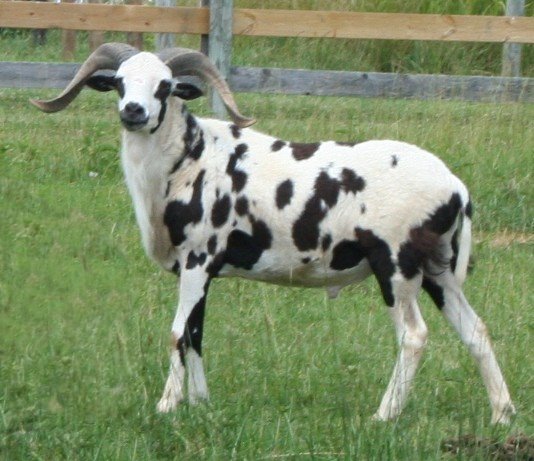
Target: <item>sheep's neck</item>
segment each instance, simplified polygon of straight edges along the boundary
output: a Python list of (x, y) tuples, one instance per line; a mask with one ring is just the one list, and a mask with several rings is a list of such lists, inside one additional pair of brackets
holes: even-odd
[[(163, 222), (163, 216), (167, 200), (167, 187), (170, 173), (175, 170), (186, 153), (187, 133), (187, 118), (176, 116), (181, 114), (181, 108), (169, 107), (165, 119), (157, 131), (152, 134), (140, 133), (123, 131), (122, 142), (122, 162), (127, 185), (133, 201), (136, 217), (141, 233), (144, 247), (148, 255), (166, 268), (170, 270), (176, 261), (175, 250), (170, 240), (168, 231)], [(190, 125), (195, 121), (191, 119)]]

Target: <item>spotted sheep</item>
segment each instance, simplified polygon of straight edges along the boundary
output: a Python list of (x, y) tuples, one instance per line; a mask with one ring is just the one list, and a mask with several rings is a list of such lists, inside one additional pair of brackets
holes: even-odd
[[(186, 371), (189, 402), (196, 402), (209, 397), (202, 361), (202, 341), (206, 299), (211, 279), (233, 276), (292, 286), (325, 287), (333, 297), (340, 289), (374, 274), (393, 321), (400, 351), (391, 379), (374, 418), (382, 421), (397, 417), (403, 407), (427, 338), (427, 329), (416, 301), (421, 286), (460, 335), (479, 366), (490, 399), (493, 422), (507, 423), (515, 410), (490, 343), (486, 328), (469, 304), (462, 291), (470, 251), (472, 207), (466, 187), (437, 157), (413, 145), (395, 141), (375, 140), (353, 144), (335, 142), (299, 143), (286, 141), (249, 129), (254, 120), (242, 116), (224, 79), (206, 56), (193, 50), (173, 49), (154, 54), (137, 50), (127, 45), (114, 43), (101, 45), (85, 62), (68, 86), (55, 100), (31, 102), (46, 113), (62, 110), (87, 86), (100, 91), (118, 90), (122, 135), (121, 162), (147, 254), (167, 270), (179, 274), (180, 299), (172, 328), (173, 345), (169, 375), (157, 410), (165, 413), (175, 408), (184, 398)], [(218, 91), (233, 121), (196, 118), (182, 102), (201, 96), (199, 88), (176, 77), (193, 74)], [(114, 71), (113, 75), (96, 72), (105, 69)]]

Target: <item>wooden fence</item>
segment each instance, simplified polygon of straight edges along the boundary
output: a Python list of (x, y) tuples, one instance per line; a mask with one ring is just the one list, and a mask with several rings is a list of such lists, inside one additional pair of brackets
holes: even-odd
[[(211, 9), (182, 7), (162, 8), (148, 6), (0, 1), (0, 27), (33, 28), (57, 28), (69, 30), (100, 30), (134, 32), (161, 32), (181, 34), (209, 34), (218, 25), (227, 35), (319, 37), (363, 39), (420, 40), (510, 43), (519, 44), (534, 44), (534, 18), (510, 16), (477, 16), (319, 11), (270, 10), (231, 8), (231, 1), (214, 1)], [(511, 100), (534, 101), (534, 78), (481, 77), (393, 74), (233, 67), (225, 71), (234, 91), (303, 94), (373, 96), (420, 98), (457, 98), (492, 101)], [(0, 62), (0, 87), (62, 87), (72, 76), (75, 67), (65, 64), (21, 63)], [(232, 20), (221, 21), (227, 11), (229, 4)]]

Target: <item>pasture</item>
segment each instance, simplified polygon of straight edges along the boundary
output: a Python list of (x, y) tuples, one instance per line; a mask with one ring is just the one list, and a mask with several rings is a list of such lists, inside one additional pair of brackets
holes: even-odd
[[(255, 95), (236, 95), (242, 113), (257, 118), (257, 129), (294, 141), (323, 140), (355, 141), (375, 138), (407, 140), (439, 155), (470, 188), (474, 204), (474, 268), (465, 285), (466, 296), (488, 326), (498, 359), (519, 413), (510, 427), (491, 427), (489, 403), (479, 375), (470, 356), (426, 295), (421, 295), (422, 311), (429, 328), (429, 339), (407, 408), (398, 420), (387, 424), (370, 421), (389, 380), (396, 354), (394, 330), (374, 280), (344, 289), (335, 301), (320, 290), (278, 287), (236, 279), (216, 280), (211, 287), (206, 313), (204, 359), (212, 402), (194, 407), (185, 404), (172, 414), (160, 415), (155, 410), (168, 370), (169, 332), (176, 305), (176, 279), (151, 263), (144, 254), (118, 159), (119, 133), (115, 96), (86, 91), (64, 112), (46, 116), (28, 104), (29, 97), (51, 98), (56, 91), (0, 89), (0, 460), (338, 460), (529, 459), (533, 458), (534, 412), (532, 337), (534, 323), (532, 282), (534, 275), (533, 105)], [(24, 35), (1, 35), (2, 53), (14, 60), (24, 56)], [(236, 64), (250, 64), (272, 45), (242, 48), (238, 40)], [(57, 34), (42, 52), (49, 60), (57, 50)], [(188, 106), (200, 115), (209, 115), (204, 99)], [(294, 41), (280, 41), (285, 60)], [(329, 59), (334, 55), (319, 40), (318, 51)], [(343, 45), (342, 57), (354, 52)], [(313, 51), (304, 45), (302, 56)]]
[[(438, 153), (470, 187), (476, 208), (475, 270), (467, 282), (466, 294), (488, 325), (519, 414), (510, 429), (490, 427), (487, 398), (477, 371), (466, 351), (426, 297), (421, 297), (430, 332), (429, 342), (409, 405), (397, 423), (370, 422), (389, 377), (396, 352), (393, 329), (374, 281), (344, 290), (336, 301), (327, 300), (324, 291), (277, 287), (235, 279), (216, 281), (210, 293), (206, 321), (205, 358), (212, 399), (210, 405), (180, 408), (175, 414), (161, 416), (154, 410), (168, 369), (168, 334), (176, 302), (176, 280), (150, 263), (144, 255), (118, 161), (118, 132), (114, 96), (85, 93), (66, 112), (49, 116), (38, 113), (26, 103), (29, 96), (52, 96), (51, 91), (0, 91), (1, 228), (0, 334), (0, 459), (58, 459), (441, 459), (443, 440), (467, 434), (503, 440), (512, 434), (533, 433), (532, 328), (532, 196), (533, 106), (269, 96), (237, 96), (243, 112), (258, 117), (258, 128), (291, 140), (401, 138)], [(487, 450), (480, 448), (473, 453), (474, 459), (487, 459)], [(194, 106), (201, 113), (208, 113), (201, 101)]]

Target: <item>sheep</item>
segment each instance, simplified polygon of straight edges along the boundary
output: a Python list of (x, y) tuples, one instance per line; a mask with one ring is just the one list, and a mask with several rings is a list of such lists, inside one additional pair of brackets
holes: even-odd
[[(340, 289), (374, 274), (394, 324), (399, 350), (394, 371), (374, 418), (381, 421), (396, 418), (402, 411), (427, 339), (427, 328), (416, 301), (422, 287), (458, 333), (479, 366), (492, 408), (492, 422), (508, 423), (515, 410), (484, 325), (469, 304), (462, 290), (470, 253), (472, 206), (466, 187), (435, 155), (401, 141), (375, 140), (352, 144), (331, 141), (303, 143), (285, 141), (249, 128), (256, 120), (241, 116), (228, 85), (208, 58), (198, 51), (176, 48), (155, 54), (141, 51), (125, 44), (111, 43), (102, 45), (88, 57), (64, 91), (53, 100), (30, 100), (45, 113), (64, 110), (86, 86), (99, 91), (117, 90), (119, 97), (118, 109), (122, 128), (121, 161), (146, 254), (165, 269), (179, 275), (179, 303), (172, 327), (172, 345), (169, 374), (157, 410), (168, 413), (184, 400), (186, 372), (188, 397), (191, 404), (209, 398), (202, 362), (202, 343), (206, 298), (212, 278), (235, 276), (278, 284), (309, 287), (325, 287), (330, 295), (335, 297)], [(185, 74), (199, 77), (220, 94), (232, 121), (197, 118), (189, 112), (183, 101), (198, 98), (203, 93), (197, 86), (177, 79)], [(112, 75), (96, 72), (102, 70), (114, 71)]]

